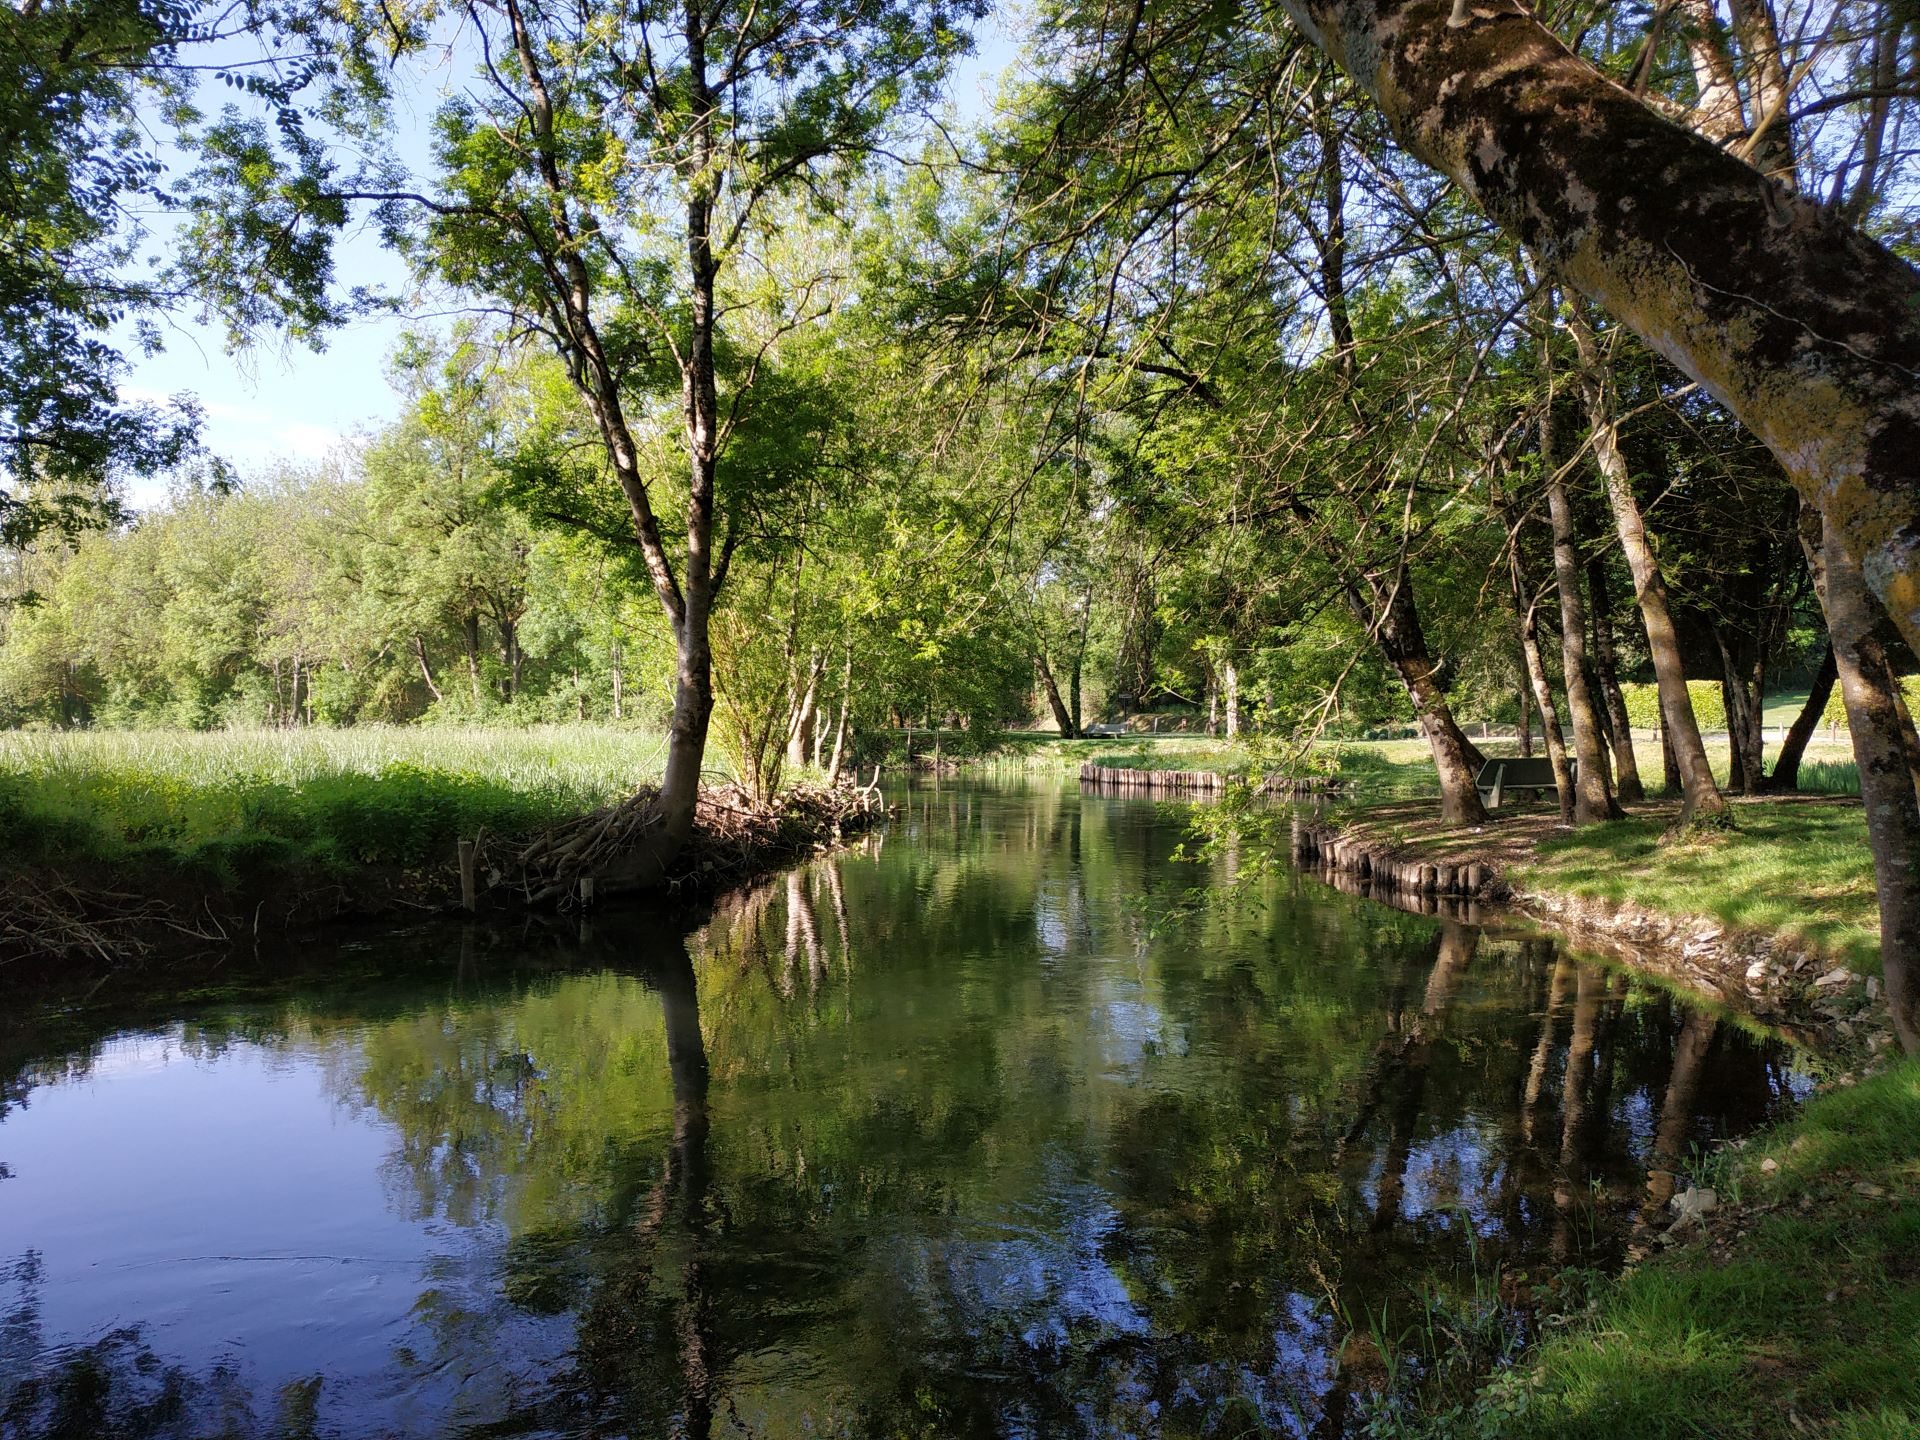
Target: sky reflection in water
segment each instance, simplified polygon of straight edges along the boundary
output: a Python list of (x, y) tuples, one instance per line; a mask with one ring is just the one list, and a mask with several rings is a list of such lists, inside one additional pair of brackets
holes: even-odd
[(890, 835), (734, 899), (684, 942), (654, 918), (602, 916), (581, 939), (419, 935), (220, 968), (170, 995), (136, 991), (7, 1021), (0, 1077), (0, 1435), (1200, 1434), (1257, 1420), (1278, 1434), (1331, 1433), (1348, 1403), (1330, 1360), (1346, 1315), (1405, 1314), (1419, 1286), (1471, 1287), (1472, 1267), (1611, 1262), (1640, 1210), (1657, 1212), (1690, 1149), (1769, 1119), (1799, 1085), (1781, 1051), (1645, 985), (1573, 961), (1545, 942), (1404, 914), (1291, 877), (1166, 918), (1202, 871), (1170, 861), (1179, 821), (1154, 805), (1042, 788), (917, 790)]

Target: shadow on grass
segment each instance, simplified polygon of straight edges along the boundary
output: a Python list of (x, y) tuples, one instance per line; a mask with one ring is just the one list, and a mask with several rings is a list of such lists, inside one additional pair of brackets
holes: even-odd
[(1665, 841), (1663, 818), (1631, 819), (1542, 839), (1521, 878), (1528, 884), (1665, 913), (1708, 916), (1736, 928), (1787, 935), (1868, 974), (1879, 969), (1878, 919), (1864, 814), (1857, 806), (1784, 800), (1739, 805), (1736, 829)]

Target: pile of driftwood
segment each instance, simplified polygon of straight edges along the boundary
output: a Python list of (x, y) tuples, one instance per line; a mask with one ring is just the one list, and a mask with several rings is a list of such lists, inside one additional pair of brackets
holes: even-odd
[(695, 881), (703, 888), (720, 888), (763, 872), (770, 866), (869, 828), (886, 815), (876, 773), (870, 785), (796, 786), (769, 803), (757, 802), (737, 784), (702, 790), (688, 843), (658, 872), (647, 874), (646, 853), (662, 825), (652, 788), (553, 827), (512, 848), (485, 837), (462, 850), (463, 902), (471, 906), (476, 888), (507, 904), (582, 906), (623, 890), (660, 887), (674, 889)]
[(81, 888), (59, 877), (17, 872), (6, 877), (4, 899), (0, 903), (0, 963), (16, 960), (102, 960), (113, 962), (140, 958), (152, 952), (158, 939), (221, 942), (229, 937), (210, 912), (201, 920), (183, 917), (162, 898), (114, 891)]

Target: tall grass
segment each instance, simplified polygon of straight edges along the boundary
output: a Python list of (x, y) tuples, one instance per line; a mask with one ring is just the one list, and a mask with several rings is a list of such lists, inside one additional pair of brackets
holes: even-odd
[(483, 829), (508, 834), (581, 813), (659, 777), (666, 741), (657, 733), (605, 727), (559, 726), (526, 729), (373, 727), (307, 731), (0, 733), (0, 850), (25, 859), (160, 859), (201, 863), (230, 878), (272, 862), (303, 859), (324, 863), (411, 863), (440, 856), (456, 837)]

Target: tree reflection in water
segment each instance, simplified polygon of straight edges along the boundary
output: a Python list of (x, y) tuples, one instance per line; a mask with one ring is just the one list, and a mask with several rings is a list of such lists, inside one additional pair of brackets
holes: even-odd
[[(208, 1066), (247, 1046), (318, 1063), (339, 1122), (378, 1128), (390, 1223), (438, 1237), (376, 1371), (344, 1373), (320, 1350), (313, 1380), (261, 1397), (216, 1354), (166, 1355), (164, 1338), (135, 1329), (60, 1352), (23, 1299), (0, 1368), (30, 1378), (0, 1402), (20, 1435), (73, 1433), (66, 1413), (129, 1435), (192, 1433), (295, 1433), (307, 1412), (325, 1433), (661, 1435), (1338, 1434), (1365, 1410), (1367, 1374), (1335, 1358), (1352, 1325), (1406, 1326), (1419, 1288), (1471, 1289), (1475, 1268), (1610, 1260), (1625, 1242), (1613, 1196), (1655, 1212), (1696, 1144), (1761, 1120), (1781, 1098), (1783, 1057), (1651, 988), (1578, 964), (1541, 940), (1387, 909), (1290, 875), (1267, 877), (1252, 904), (1224, 893), (1187, 905), (1193, 872), (1165, 861), (1177, 833), (1153, 808), (1045, 791), (1007, 797), (951, 790), (917, 797), (889, 839), (730, 898), (693, 937), (611, 914), (525, 971), (468, 942), (445, 978), (375, 1005), (363, 983), (274, 1008), (192, 1014), (177, 1023)], [(10, 1095), (85, 1067), (41, 1056)]]

